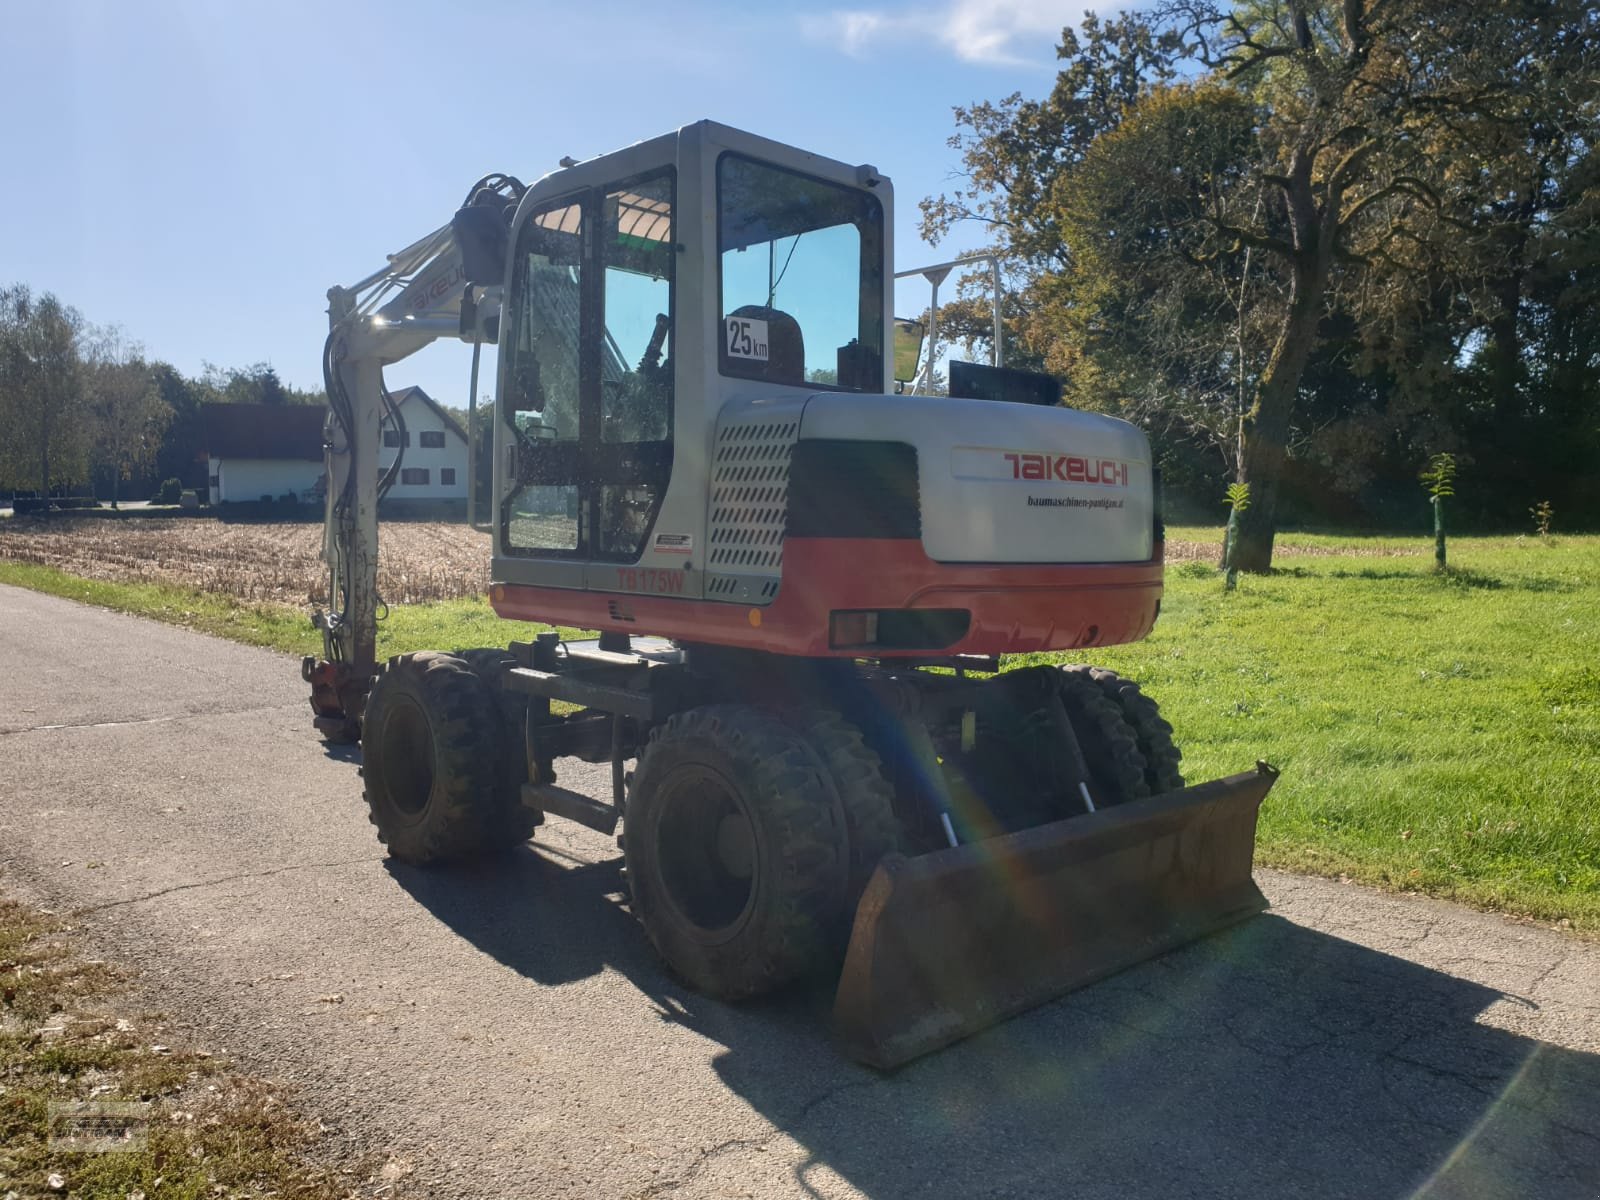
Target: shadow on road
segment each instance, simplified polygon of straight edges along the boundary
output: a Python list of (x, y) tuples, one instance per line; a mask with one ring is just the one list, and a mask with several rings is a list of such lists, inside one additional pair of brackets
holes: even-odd
[[(725, 1045), (714, 1065), (727, 1086), (807, 1150), (796, 1172), (796, 1192), (832, 1194), (841, 1178), (868, 1196), (1279, 1197), (1531, 1197), (1591, 1200), (1600, 1192), (1600, 1057), (1540, 1043), (1476, 1022), (1498, 992), (1268, 916), (1103, 982), (885, 1077), (841, 1059), (827, 1034), (828, 995), (816, 993), (735, 1008), (699, 997), (667, 976), (621, 900), (620, 861), (584, 862), (527, 848), (491, 867), (425, 872), (390, 863), (395, 880), (448, 927), (499, 962), (542, 985), (561, 985), (613, 967), (651, 997), (662, 1017)], [(748, 1154), (768, 1173), (772, 1166), (740, 1142), (707, 1156)], [(717, 1169), (738, 1179), (741, 1159), (726, 1156)]]

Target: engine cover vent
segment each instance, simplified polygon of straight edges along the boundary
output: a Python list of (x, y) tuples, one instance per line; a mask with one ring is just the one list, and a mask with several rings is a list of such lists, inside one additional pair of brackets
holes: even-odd
[(787, 521), (790, 460), (799, 433), (802, 402), (792, 404), (767, 402), (757, 406), (730, 406), (719, 418), (710, 474), (706, 597), (755, 605), (768, 604), (777, 594), (782, 566), (784, 534)]

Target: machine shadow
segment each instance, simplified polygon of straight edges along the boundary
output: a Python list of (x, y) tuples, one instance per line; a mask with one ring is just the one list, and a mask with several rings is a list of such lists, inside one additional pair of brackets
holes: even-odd
[[(797, 1194), (832, 1195), (842, 1180), (868, 1196), (1099, 1196), (1509, 1197), (1590, 1200), (1600, 1191), (1600, 1056), (1555, 1047), (1478, 1023), (1486, 1007), (1510, 996), (1268, 915), (1083, 990), (885, 1077), (844, 1060), (830, 1040), (828, 992), (818, 990), (736, 1008), (696, 995), (665, 973), (622, 901), (621, 859), (587, 863), (542, 846), (523, 849), (496, 864), (446, 872), (389, 867), (397, 882), (448, 927), (500, 963), (541, 984), (560, 985), (612, 967), (635, 983), (661, 1015), (725, 1046), (713, 1065), (729, 1088), (805, 1149), (790, 1182)], [(770, 1180), (774, 1157), (751, 1153), (747, 1169)]]

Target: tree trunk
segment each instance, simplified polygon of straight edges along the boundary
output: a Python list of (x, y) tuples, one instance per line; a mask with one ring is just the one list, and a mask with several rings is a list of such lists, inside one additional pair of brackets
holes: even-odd
[(48, 515), (49, 509), (49, 414), (48, 399), (41, 412), (40, 436), (40, 462), (41, 472), (40, 495), (44, 500), (40, 510), (44, 515)]
[(1276, 526), (1276, 507), (1295, 401), (1303, 371), (1315, 346), (1328, 270), (1314, 248), (1295, 265), (1293, 287), (1274, 348), (1258, 386), (1256, 398), (1243, 423), (1238, 478), (1250, 487), (1249, 506), (1240, 514), (1231, 563), (1239, 570), (1261, 574), (1270, 570)]

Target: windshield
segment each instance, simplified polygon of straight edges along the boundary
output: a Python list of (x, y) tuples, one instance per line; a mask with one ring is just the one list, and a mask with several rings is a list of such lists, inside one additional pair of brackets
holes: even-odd
[(720, 355), (722, 373), (786, 383), (875, 392), (882, 387), (882, 208), (866, 191), (820, 180), (732, 154), (724, 154), (718, 168), (720, 278), (723, 324)]

